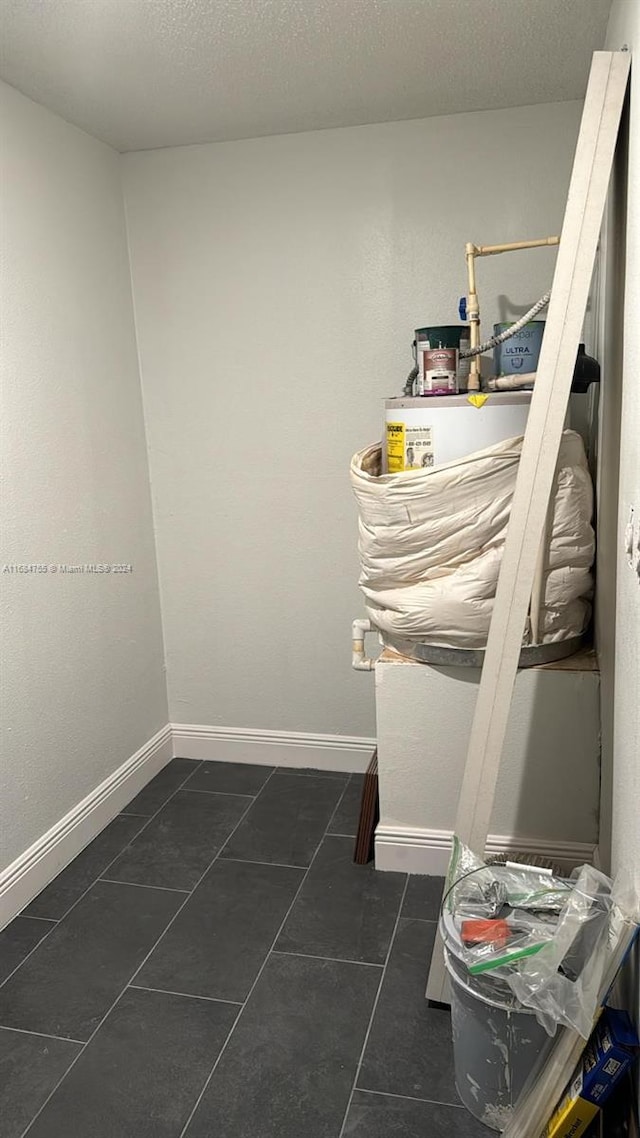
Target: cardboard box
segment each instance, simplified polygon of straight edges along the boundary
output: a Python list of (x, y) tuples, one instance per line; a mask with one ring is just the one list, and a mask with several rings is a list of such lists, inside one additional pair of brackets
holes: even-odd
[(578, 1070), (559, 1106), (540, 1138), (582, 1138), (619, 1082), (627, 1073), (637, 1054), (640, 1043), (629, 1016), (626, 1012), (605, 1008), (587, 1045)]

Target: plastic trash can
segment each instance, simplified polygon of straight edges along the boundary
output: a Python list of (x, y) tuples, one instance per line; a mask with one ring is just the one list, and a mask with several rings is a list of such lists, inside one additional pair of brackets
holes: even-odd
[(470, 1113), (491, 1129), (502, 1131), (506, 1126), (526, 1079), (541, 1055), (553, 1042), (536, 1019), (535, 1013), (519, 1004), (505, 983), (486, 973), (473, 977), (450, 948), (445, 948), (445, 963), (450, 980), (455, 1079), (459, 1096)]

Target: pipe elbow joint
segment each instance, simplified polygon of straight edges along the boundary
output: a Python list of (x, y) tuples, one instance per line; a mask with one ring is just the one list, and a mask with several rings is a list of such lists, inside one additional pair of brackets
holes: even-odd
[(352, 669), (360, 671), (372, 671), (375, 666), (375, 660), (366, 656), (365, 651), (365, 637), (367, 633), (373, 631), (371, 621), (367, 618), (361, 618), (352, 621)]

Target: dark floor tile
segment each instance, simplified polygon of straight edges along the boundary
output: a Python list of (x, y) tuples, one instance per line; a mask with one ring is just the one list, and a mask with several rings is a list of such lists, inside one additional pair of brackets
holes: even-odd
[(305, 870), (268, 865), (218, 860), (203, 879), (137, 977), (136, 984), (162, 989), (242, 1002), (246, 997), (263, 963), (303, 877)]
[(123, 813), (128, 813), (142, 815), (149, 817), (157, 811), (200, 765), (199, 761), (181, 758), (177, 758), (170, 761), (125, 808)]
[(238, 1009), (227, 1004), (130, 989), (125, 993), (29, 1132), (29, 1138), (68, 1138), (73, 1135), (89, 1138), (178, 1138), (232, 1026)]
[(344, 1138), (488, 1138), (493, 1132), (474, 1119), (463, 1107), (449, 1106), (356, 1091), (349, 1112), (343, 1133)]
[(328, 833), (347, 835), (355, 838), (357, 833), (364, 780), (364, 775), (354, 774), (350, 778), (330, 825)]
[(445, 1104), (459, 1104), (454, 1080), (450, 1011), (429, 1007), (424, 996), (436, 925), (423, 921), (401, 919), (394, 941), (358, 1081), (361, 1088), (426, 1099)]
[(179, 790), (109, 869), (109, 879), (176, 889), (192, 889), (231, 833), (249, 804), (251, 799), (239, 796), (195, 793), (187, 790)]
[(402, 911), (402, 917), (434, 921), (438, 921), (442, 899), (445, 879), (441, 877), (416, 875), (410, 875)]
[(0, 1024), (80, 1040), (88, 1038), (183, 902), (183, 895), (163, 890), (144, 889), (98, 881), (0, 990)]
[(277, 950), (384, 965), (398, 913), (405, 884), (405, 874), (376, 872), (373, 866), (353, 864), (353, 839), (328, 835), (323, 841), (276, 945)]
[(119, 815), (38, 895), (24, 912), (28, 915), (57, 919), (61, 918), (86, 890), (104, 871), (146, 823), (146, 818)]
[(342, 782), (337, 779), (311, 776), (305, 777), (278, 770), (270, 780), (225, 848), (223, 856), (296, 866), (308, 866), (342, 793)]
[(347, 783), (350, 776), (347, 772), (342, 772), (334, 770), (311, 768), (285, 767), (281, 769), (287, 773), (301, 776), (327, 778), (338, 780), (345, 784)]
[(350, 963), (313, 960), (297, 957), (271, 956), (239, 1020), (228, 1045), (186, 1133), (186, 1138), (291, 1138), (326, 1138), (339, 1134), (379, 980), (379, 970)]
[(189, 779), (185, 789), (192, 790), (256, 796), (274, 771), (273, 767), (252, 764), (205, 761)]
[(29, 1123), (63, 1076), (81, 1049), (80, 1045), (66, 1040), (59, 1040), (27, 1034), (0, 1028), (0, 1132), (3, 1138), (20, 1138)]
[(25, 916), (17, 916), (0, 934), (0, 984), (18, 967), (31, 951), (54, 926), (55, 922), (31, 919)]

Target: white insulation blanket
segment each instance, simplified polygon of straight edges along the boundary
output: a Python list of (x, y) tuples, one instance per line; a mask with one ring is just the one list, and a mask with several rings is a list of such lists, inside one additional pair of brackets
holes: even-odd
[[(523, 438), (506, 440), (458, 461), (430, 469), (381, 476), (381, 446), (377, 443), (355, 455), (351, 464), (351, 480), (360, 511), (359, 546), (362, 568), (360, 584), (366, 599), (367, 615), (381, 632), (437, 645), (469, 649), (486, 645)], [(595, 535), (592, 528), (593, 491), (582, 440), (574, 431), (564, 431), (553, 489), (550, 539), (545, 559), (543, 598), (538, 638), (547, 643), (578, 636), (589, 622)], [(527, 623), (523, 643), (530, 644), (530, 629)]]

